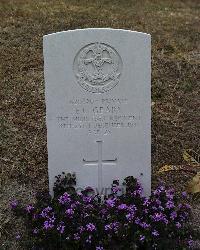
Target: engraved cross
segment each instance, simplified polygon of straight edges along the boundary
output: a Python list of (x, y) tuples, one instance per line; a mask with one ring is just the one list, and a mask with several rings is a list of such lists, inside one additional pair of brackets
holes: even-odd
[(98, 166), (98, 191), (99, 193), (102, 192), (103, 185), (102, 174), (102, 169), (103, 165), (116, 165), (117, 159), (116, 157), (114, 160), (103, 160), (102, 153), (102, 147), (103, 141), (96, 141), (98, 145), (98, 160), (90, 161), (86, 161), (88, 160), (83, 159), (83, 164), (85, 165), (89, 165), (87, 166), (93, 165)]

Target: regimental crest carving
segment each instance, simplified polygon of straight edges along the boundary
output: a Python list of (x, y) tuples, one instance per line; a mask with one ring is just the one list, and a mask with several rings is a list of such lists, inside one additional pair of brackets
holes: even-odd
[(103, 93), (110, 90), (118, 84), (122, 71), (122, 62), (121, 58), (115, 49), (108, 45), (103, 43), (96, 42), (96, 43), (89, 44), (81, 49), (77, 54), (74, 60), (74, 70), (77, 81), (81, 87), (90, 92), (95, 93)]

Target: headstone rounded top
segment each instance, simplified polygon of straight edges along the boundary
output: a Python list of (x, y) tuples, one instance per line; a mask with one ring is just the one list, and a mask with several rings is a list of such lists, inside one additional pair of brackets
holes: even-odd
[(106, 28), (86, 28), (84, 29), (78, 29), (63, 31), (61, 31), (49, 34), (43, 36), (44, 39), (48, 37), (53, 36), (61, 35), (65, 33), (76, 33), (87, 32), (85, 31), (90, 32), (100, 31), (111, 32), (118, 32), (118, 33), (120, 32), (129, 34), (131, 33), (136, 35), (136, 34), (140, 36), (147, 36), (151, 37), (151, 35), (147, 33), (135, 31), (133, 30), (122, 29)]

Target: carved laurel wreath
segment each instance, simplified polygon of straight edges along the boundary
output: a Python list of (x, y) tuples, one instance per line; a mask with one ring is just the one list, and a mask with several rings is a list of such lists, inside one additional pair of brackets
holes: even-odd
[[(79, 82), (88, 81), (90, 85), (97, 86), (102, 86), (106, 85), (108, 80), (117, 81), (121, 73), (118, 73), (119, 63), (118, 57), (115, 51), (110, 47), (104, 44), (100, 43), (94, 43), (84, 48), (80, 53), (78, 60), (78, 72), (77, 77)], [(88, 60), (88, 57), (89, 51), (92, 56), (90, 59), (92, 64), (92, 60), (95, 61), (97, 57), (99, 58), (99, 62), (103, 63), (101, 64), (103, 65), (97, 66), (99, 70), (98, 74), (94, 72), (96, 71), (89, 72), (88, 67), (86, 63), (86, 60)], [(104, 60), (110, 65), (110, 71), (106, 73), (102, 71), (100, 66), (104, 65), (103, 64)], [(104, 50), (109, 55), (108, 58), (103, 58), (103, 54)], [(96, 60), (96, 64), (98, 65), (98, 63)]]

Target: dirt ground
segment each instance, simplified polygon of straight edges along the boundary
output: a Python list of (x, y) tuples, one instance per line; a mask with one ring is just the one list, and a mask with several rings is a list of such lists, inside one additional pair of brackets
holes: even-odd
[[(185, 164), (182, 155), (184, 149), (190, 148), (200, 153), (200, 58), (200, 0), (194, 0), (61, 0), (0, 0), (0, 101), (0, 220), (0, 249), (19, 249), (15, 240), (15, 235), (23, 229), (21, 222), (14, 220), (10, 212), (8, 202), (14, 198), (20, 198), (25, 202), (32, 200), (36, 191), (46, 188), (48, 183), (44, 89), (42, 42), (43, 35), (64, 30), (91, 27), (107, 27), (129, 29), (152, 34), (152, 150), (152, 170), (153, 188), (160, 179), (175, 187), (178, 192), (185, 190), (188, 182), (195, 174), (184, 171), (171, 172), (160, 175), (156, 175), (156, 170), (164, 164), (171, 164), (176, 165)], [(199, 199), (189, 198), (193, 207), (193, 223), (196, 228), (200, 227), (199, 217), (200, 204)]]

